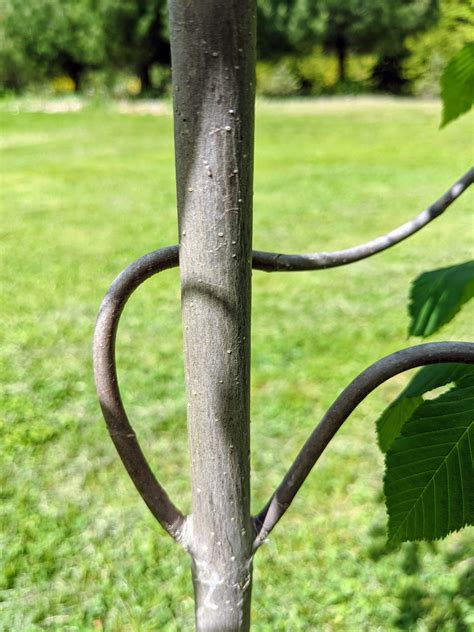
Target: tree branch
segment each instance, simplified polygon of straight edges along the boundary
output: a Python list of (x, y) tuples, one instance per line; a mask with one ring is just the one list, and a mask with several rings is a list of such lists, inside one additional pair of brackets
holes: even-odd
[[(94, 335), (94, 371), (99, 400), (111, 437), (128, 472), (137, 489), (154, 515), (166, 531), (181, 543), (186, 519), (174, 505), (154, 476), (142, 452), (123, 407), (117, 382), (115, 359), (115, 339), (119, 320), (123, 309), (132, 292), (147, 279), (159, 271), (179, 265), (179, 246), (171, 246), (144, 255), (123, 271), (112, 285), (101, 306)], [(311, 469), (335, 433), (355, 407), (377, 386), (390, 377), (415, 366), (440, 362), (474, 362), (474, 345), (467, 343), (432, 343), (404, 350), (383, 359), (371, 366), (349, 385), (332, 406), (306, 443), (277, 490), (265, 507), (255, 519), (259, 533), (254, 545), (257, 549), (282, 516)], [(253, 268), (268, 271), (299, 271), (341, 266), (373, 255), (392, 246), (406, 238), (443, 213), (453, 201), (474, 182), (474, 168), (472, 168), (432, 205), (411, 221), (385, 235), (357, 247), (330, 253), (291, 255), (253, 251)], [(455, 356), (463, 357), (464, 352), (464, 359), (451, 359)]]
[(374, 255), (395, 245), (418, 231), (443, 213), (474, 181), (474, 168), (471, 168), (466, 174), (450, 187), (448, 191), (429, 207), (410, 221), (387, 233), (364, 244), (339, 251), (330, 252), (299, 254), (282, 254), (258, 251), (253, 251), (253, 268), (268, 272), (281, 271), (302, 271), (322, 269), (346, 265)]
[(123, 406), (117, 381), (115, 358), (115, 339), (120, 316), (129, 297), (138, 286), (155, 273), (178, 265), (178, 247), (173, 246), (145, 255), (126, 268), (115, 280), (104, 299), (99, 312), (95, 329), (93, 350), (95, 381), (101, 408), (111, 437), (131, 479), (150, 510), (161, 525), (174, 539), (184, 545), (183, 532), (185, 518), (172, 502), (153, 474), (144, 456)]
[(371, 365), (346, 387), (335, 401), (308, 439), (275, 492), (255, 520), (257, 535), (254, 544), (254, 551), (260, 546), (285, 512), (313, 467), (335, 434), (355, 408), (378, 386), (390, 378), (404, 371), (423, 365), (454, 362), (459, 363), (474, 364), (474, 343), (460, 342), (439, 342), (418, 345), (389, 355)]

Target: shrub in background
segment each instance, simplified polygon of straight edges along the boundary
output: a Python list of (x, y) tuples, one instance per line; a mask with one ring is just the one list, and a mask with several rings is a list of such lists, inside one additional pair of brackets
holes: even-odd
[[(88, 70), (101, 67), (105, 60), (105, 42), (102, 22), (97, 16), (97, 2), (93, 0), (64, 0), (60, 3), (56, 0), (3, 0), (0, 39), (0, 79), (4, 88), (18, 91), (27, 86), (62, 75), (67, 75), (74, 81), (75, 89), (79, 91), (84, 73)], [(10, 69), (13, 61), (14, 70)]]
[(302, 56), (288, 55), (278, 61), (257, 61), (257, 94), (268, 97), (284, 97), (300, 95), (314, 95), (357, 94), (369, 91), (371, 86), (371, 76), (376, 57), (372, 55), (350, 55), (347, 59), (347, 68), (346, 81), (339, 81), (339, 66), (336, 54), (328, 54), (323, 51), (322, 46), (317, 46), (309, 53)]
[(376, 58), (372, 55), (358, 55), (352, 54), (348, 55), (346, 65), (346, 78), (344, 82), (339, 81), (339, 63), (335, 53), (325, 53), (322, 47), (315, 47), (311, 53), (295, 60), (298, 75), (302, 84), (306, 89), (306, 93), (313, 95), (347, 93), (359, 93), (369, 89), (372, 71)]
[(154, 64), (151, 69), (150, 73), (152, 90), (154, 96), (163, 97), (171, 96), (172, 92), (171, 75), (171, 67), (164, 65)]
[(277, 62), (261, 61), (257, 63), (256, 72), (256, 86), (257, 94), (261, 96), (272, 97), (284, 97), (296, 95), (300, 93), (302, 85), (297, 73), (295, 64), (293, 58), (284, 58)]
[(441, 15), (438, 24), (430, 30), (420, 35), (408, 38), (406, 43), (409, 54), (403, 63), (403, 73), (411, 83), (414, 94), (424, 96), (439, 96), (439, 83), (442, 72), (450, 58), (467, 43), (473, 40), (474, 28), (474, 15), (472, 11), (470, 0), (443, 0), (440, 4)]

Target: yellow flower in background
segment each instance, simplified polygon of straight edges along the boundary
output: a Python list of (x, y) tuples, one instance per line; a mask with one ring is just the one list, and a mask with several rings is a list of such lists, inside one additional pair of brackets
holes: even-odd
[(127, 82), (126, 87), (127, 93), (131, 96), (136, 96), (140, 94), (141, 90), (141, 80), (137, 77), (131, 77)]
[(76, 87), (73, 79), (66, 75), (62, 75), (52, 79), (51, 84), (53, 90), (57, 93), (69, 93), (74, 92)]

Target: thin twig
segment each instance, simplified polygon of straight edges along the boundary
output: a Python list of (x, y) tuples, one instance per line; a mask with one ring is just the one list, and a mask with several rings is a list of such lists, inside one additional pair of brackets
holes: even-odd
[(164, 489), (158, 482), (144, 456), (123, 406), (117, 380), (115, 360), (115, 339), (120, 316), (129, 297), (138, 286), (155, 273), (178, 265), (178, 247), (174, 246), (145, 255), (126, 268), (113, 283), (102, 303), (97, 320), (94, 337), (94, 369), (96, 386), (102, 411), (111, 437), (122, 460), (134, 484), (147, 505), (160, 524), (174, 539), (183, 544), (183, 529), (185, 518), (168, 497)]
[(397, 244), (418, 231), (443, 213), (474, 181), (474, 168), (471, 168), (466, 174), (450, 187), (448, 191), (429, 207), (410, 221), (387, 233), (361, 245), (339, 251), (301, 254), (280, 254), (271, 252), (253, 251), (253, 268), (268, 272), (281, 271), (304, 271), (322, 269), (346, 265), (372, 256)]
[(459, 363), (474, 364), (474, 343), (460, 342), (439, 342), (419, 345), (396, 352), (387, 356), (373, 364), (363, 372), (345, 388), (329, 409), (304, 445), (282, 481), (264, 508), (255, 518), (257, 536), (254, 543), (254, 551), (263, 543), (268, 535), (287, 510), (293, 499), (313, 467), (335, 434), (356, 407), (378, 386), (392, 377), (402, 372), (419, 366), (440, 363)]

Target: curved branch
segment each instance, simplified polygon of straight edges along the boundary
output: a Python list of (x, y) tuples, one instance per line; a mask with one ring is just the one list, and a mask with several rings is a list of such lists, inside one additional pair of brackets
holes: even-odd
[(253, 251), (253, 268), (269, 272), (278, 271), (302, 271), (322, 269), (345, 265), (372, 256), (397, 244), (418, 231), (430, 222), (441, 215), (474, 181), (474, 168), (471, 168), (466, 174), (451, 186), (449, 190), (430, 206), (410, 221), (384, 235), (358, 246), (338, 251), (330, 252), (299, 254), (282, 254), (258, 251)]
[(176, 540), (183, 543), (183, 530), (185, 518), (172, 502), (153, 474), (144, 456), (123, 406), (117, 381), (115, 361), (115, 339), (120, 316), (129, 297), (138, 286), (155, 273), (178, 265), (178, 247), (174, 246), (145, 255), (126, 268), (116, 279), (103, 300), (98, 316), (94, 336), (93, 355), (96, 386), (101, 408), (111, 437), (130, 477), (150, 510), (166, 531)]
[[(147, 279), (162, 270), (179, 265), (179, 246), (172, 246), (146, 254), (127, 267), (113, 283), (100, 308), (94, 335), (94, 372), (99, 400), (111, 437), (128, 472), (137, 489), (154, 515), (167, 532), (177, 540), (182, 540), (185, 517), (174, 505), (154, 476), (142, 452), (128, 419), (122, 403), (118, 386), (115, 363), (115, 339), (119, 320), (123, 309), (132, 292)], [(349, 414), (367, 394), (386, 379), (408, 368), (438, 362), (473, 362), (472, 358), (467, 360), (444, 359), (443, 353), (450, 354), (455, 344), (460, 345), (466, 354), (471, 348), (468, 343), (431, 343), (403, 351), (383, 359), (365, 371), (341, 394), (308, 440), (276, 492), (256, 519), (256, 525), (261, 528), (255, 544), (257, 548), (284, 513), (314, 464), (334, 434)], [(438, 201), (412, 221), (384, 236), (355, 248), (336, 252), (304, 255), (283, 255), (253, 251), (253, 267), (262, 270), (309, 270), (343, 265), (372, 255), (391, 246), (412, 234), (444, 211), (474, 180), (474, 169), (471, 169)], [(406, 353), (410, 361), (405, 368), (398, 368), (370, 386), (366, 393), (350, 407), (350, 398), (355, 386), (367, 379), (374, 371), (381, 370), (396, 358), (402, 359)], [(417, 350), (426, 350), (428, 355), (414, 362), (411, 353)], [(345, 417), (337, 418), (338, 408), (346, 406), (349, 400), (349, 409)], [(430, 348), (435, 348), (442, 355), (429, 359)], [(444, 350), (438, 345), (449, 345), (449, 349)], [(330, 421), (335, 414), (336, 422)]]
[(363, 372), (345, 388), (329, 409), (308, 439), (280, 484), (264, 508), (255, 519), (257, 535), (254, 544), (254, 551), (260, 546), (285, 512), (316, 462), (340, 427), (357, 406), (378, 386), (390, 378), (404, 371), (423, 365), (452, 362), (474, 364), (474, 343), (452, 342), (440, 342), (417, 345), (389, 355), (373, 364)]

